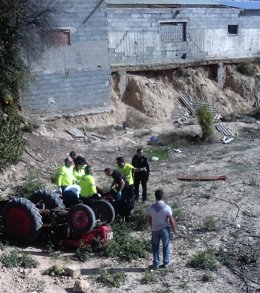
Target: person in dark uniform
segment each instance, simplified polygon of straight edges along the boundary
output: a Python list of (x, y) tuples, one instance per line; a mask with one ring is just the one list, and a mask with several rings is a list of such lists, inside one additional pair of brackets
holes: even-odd
[(150, 169), (149, 164), (147, 159), (144, 155), (143, 149), (139, 148), (137, 151), (136, 155), (134, 156), (132, 160), (132, 164), (137, 170), (139, 169), (140, 171), (136, 171), (134, 174), (134, 186), (135, 196), (135, 200), (138, 201), (139, 197), (139, 186), (141, 182), (142, 188), (142, 200), (144, 203), (147, 199), (147, 183), (149, 179)]
[(107, 168), (104, 170), (106, 175), (113, 178), (113, 181), (110, 187), (110, 191), (115, 185), (116, 191), (115, 195), (111, 190), (113, 196), (116, 201), (115, 209), (116, 209), (121, 217), (125, 218), (126, 221), (129, 221), (129, 218), (131, 211), (134, 207), (134, 201), (129, 190), (129, 186), (127, 181), (122, 173), (121, 174), (118, 170), (114, 170), (110, 168)]

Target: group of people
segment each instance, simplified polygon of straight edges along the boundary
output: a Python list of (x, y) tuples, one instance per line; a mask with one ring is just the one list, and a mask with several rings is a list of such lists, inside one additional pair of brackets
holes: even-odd
[[(142, 200), (144, 203), (147, 199), (147, 183), (149, 178), (150, 170), (149, 164), (147, 159), (144, 155), (143, 149), (139, 148), (132, 160), (132, 164), (126, 162), (122, 156), (116, 158), (117, 169), (105, 168), (104, 173), (113, 179), (112, 183), (110, 187), (110, 192), (114, 199), (118, 204), (117, 206), (119, 214), (128, 220), (131, 211), (134, 207), (134, 202), (139, 200), (139, 186), (142, 185)], [(66, 206), (73, 205), (81, 201), (86, 204), (98, 196), (102, 191), (96, 184), (93, 167), (84, 157), (77, 155), (75, 151), (71, 151), (69, 155), (65, 160), (63, 166), (59, 169), (57, 178), (58, 190), (63, 196), (64, 202)]]
[[(116, 204), (118, 213), (128, 222), (131, 210), (134, 208), (134, 203), (139, 200), (139, 188), (141, 183), (142, 189), (142, 200), (144, 203), (147, 199), (147, 183), (149, 179), (150, 167), (147, 159), (144, 155), (143, 149), (139, 148), (134, 156), (132, 160), (132, 164), (126, 163), (123, 157), (116, 157), (117, 169), (107, 168), (104, 169), (105, 174), (113, 179), (110, 188), (110, 192)], [(93, 169), (93, 166), (83, 157), (71, 151), (68, 157), (65, 159), (64, 164), (59, 170), (57, 183), (59, 192), (63, 195), (63, 199), (66, 206), (74, 205), (80, 202), (87, 204), (102, 192), (100, 188), (96, 186)], [(176, 225), (173, 217), (171, 208), (164, 201), (164, 194), (162, 190), (156, 190), (155, 195), (155, 203), (150, 206), (147, 213), (147, 220), (152, 232), (152, 243), (153, 261), (152, 268), (157, 269), (161, 267), (165, 268), (169, 265), (170, 259), (170, 230), (176, 234)], [(163, 263), (160, 267), (159, 248), (160, 239), (163, 244)]]

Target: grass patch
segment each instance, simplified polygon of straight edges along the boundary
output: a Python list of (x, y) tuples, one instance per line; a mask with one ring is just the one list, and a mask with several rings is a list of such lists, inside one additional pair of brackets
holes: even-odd
[(192, 257), (192, 259), (188, 262), (188, 266), (191, 266), (189, 267), (205, 270), (216, 271), (217, 269), (217, 265), (214, 253), (212, 250), (207, 250), (198, 253)]
[(201, 281), (205, 283), (208, 282), (212, 282), (214, 279), (212, 275), (213, 274), (207, 273), (206, 273), (202, 275), (201, 280)]
[(56, 265), (54, 265), (44, 271), (43, 273), (44, 275), (48, 275), (54, 277), (58, 277), (65, 276), (66, 274), (63, 268), (60, 267)]
[(126, 279), (126, 275), (124, 272), (120, 272), (112, 273), (107, 272), (107, 270), (103, 270), (97, 279), (97, 281), (101, 283), (106, 286), (110, 287), (114, 287), (118, 288), (120, 287), (125, 283)]
[(145, 271), (145, 275), (144, 276), (141, 280), (141, 284), (152, 284), (157, 282), (157, 278), (155, 272), (151, 271)]
[(82, 244), (76, 251), (74, 255), (74, 258), (81, 262), (84, 262), (90, 258), (90, 255), (92, 251), (91, 246)]
[(250, 166), (246, 164), (242, 163), (235, 163), (237, 164), (233, 164), (229, 166), (229, 168), (237, 173), (244, 172), (246, 172), (250, 170)]
[(179, 287), (183, 289), (187, 289), (188, 287), (189, 281), (182, 281), (179, 285)]
[(34, 259), (30, 256), (24, 253), (20, 252), (16, 250), (13, 250), (6, 254), (4, 254), (0, 257), (0, 261), (4, 267), (11, 268), (19, 267), (26, 268), (35, 268), (37, 267), (39, 263)]
[(217, 231), (218, 230), (218, 226), (217, 224), (218, 220), (214, 217), (213, 216), (210, 216), (206, 217), (206, 218), (203, 223), (203, 230), (207, 232), (213, 231)]
[(181, 221), (185, 220), (185, 216), (183, 211), (179, 204), (175, 202), (171, 205), (171, 206), (173, 213), (173, 217), (174, 217), (176, 221)]
[(151, 161), (152, 157), (156, 157), (160, 160), (167, 160), (168, 158), (168, 156), (169, 150), (165, 148), (155, 148), (151, 150), (147, 153), (147, 157), (149, 161), (150, 159)]
[(138, 238), (131, 235), (131, 231), (128, 226), (122, 225), (122, 223), (113, 223), (113, 229), (114, 237), (112, 241), (106, 243), (104, 246), (103, 254), (108, 257), (115, 257), (123, 261), (128, 261), (135, 260), (141, 258), (146, 258), (148, 251), (150, 252), (151, 247), (150, 240), (142, 238), (138, 239)]
[(30, 171), (29, 169), (28, 175), (23, 178), (23, 182), (22, 184), (15, 187), (14, 190), (14, 195), (20, 197), (26, 198), (30, 198), (33, 193), (37, 190), (44, 188), (44, 184), (41, 180), (36, 170), (31, 169)]

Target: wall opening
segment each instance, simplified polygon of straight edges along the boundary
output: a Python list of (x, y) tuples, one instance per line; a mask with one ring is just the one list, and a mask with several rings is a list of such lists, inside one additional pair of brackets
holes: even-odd
[(166, 42), (171, 41), (186, 41), (186, 22), (161, 22), (160, 25), (161, 40)]
[(62, 29), (58, 29), (53, 31), (53, 42), (57, 45), (71, 45), (71, 39), (70, 32), (71, 31)]
[(228, 25), (228, 34), (233, 35), (237, 35), (238, 33), (238, 25)]

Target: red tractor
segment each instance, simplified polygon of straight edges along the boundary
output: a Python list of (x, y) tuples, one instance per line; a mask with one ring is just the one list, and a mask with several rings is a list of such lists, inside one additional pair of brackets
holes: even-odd
[(9, 200), (1, 201), (0, 206), (3, 228), (4, 226), (4, 233), (9, 239), (18, 243), (27, 244), (33, 243), (39, 236), (43, 229), (52, 229), (68, 244), (74, 246), (78, 246), (82, 243), (91, 244), (95, 239), (110, 240), (113, 236), (110, 224), (114, 223), (115, 213), (113, 206), (109, 202), (102, 199), (94, 201), (88, 206), (80, 203), (75, 205), (70, 208), (65, 207), (61, 198), (55, 193), (46, 189), (36, 191), (31, 197), (30, 200), (19, 197), (14, 197)]

